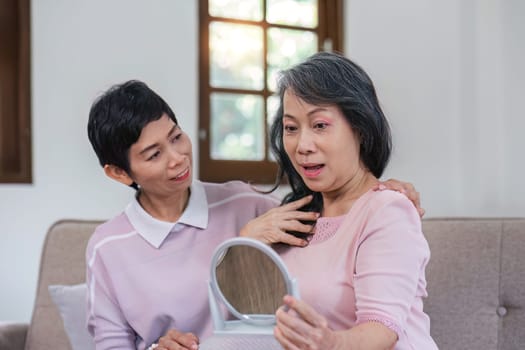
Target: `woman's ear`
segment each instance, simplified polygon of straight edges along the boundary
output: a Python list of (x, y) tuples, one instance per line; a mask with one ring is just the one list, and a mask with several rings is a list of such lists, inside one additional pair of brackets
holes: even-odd
[(130, 177), (128, 173), (121, 168), (117, 166), (109, 164), (105, 164), (107, 165), (104, 165), (104, 171), (106, 175), (112, 179), (128, 186), (132, 185), (134, 182), (132, 178)]

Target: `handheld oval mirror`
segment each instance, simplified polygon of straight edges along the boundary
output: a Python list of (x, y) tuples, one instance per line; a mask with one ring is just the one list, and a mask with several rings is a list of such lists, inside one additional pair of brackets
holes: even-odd
[(289, 294), (298, 297), (296, 282), (290, 275), (279, 255), (268, 245), (250, 238), (237, 237), (227, 240), (217, 247), (212, 257), (210, 286), (211, 290), (210, 301), (216, 329), (231, 321), (217, 320), (218, 307), (213, 299), (217, 299), (241, 322), (258, 326), (271, 325), (275, 324), (275, 312), (282, 304), (283, 295)]

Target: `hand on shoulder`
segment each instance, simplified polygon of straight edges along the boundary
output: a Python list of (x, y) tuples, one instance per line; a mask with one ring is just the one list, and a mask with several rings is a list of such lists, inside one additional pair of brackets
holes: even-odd
[(399, 192), (403, 194), (413, 203), (421, 218), (425, 215), (425, 209), (421, 207), (420, 194), (416, 189), (413, 184), (395, 179), (390, 179), (378, 183), (374, 190), (383, 190), (387, 189), (392, 190)]

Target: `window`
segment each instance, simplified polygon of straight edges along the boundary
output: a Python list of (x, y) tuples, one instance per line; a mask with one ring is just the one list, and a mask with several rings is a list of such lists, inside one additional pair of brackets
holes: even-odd
[(29, 0), (0, 0), (0, 183), (31, 183), (32, 179), (31, 172), (31, 144), (30, 121), (30, 97), (29, 30)]
[(200, 0), (200, 79), (199, 158), (200, 180), (219, 182), (236, 179), (262, 184), (274, 182), (277, 167), (270, 154), (267, 133), (279, 100), (275, 95), (277, 72), (299, 62), (319, 50), (333, 50), (342, 51), (342, 21), (343, 15), (342, 0)]

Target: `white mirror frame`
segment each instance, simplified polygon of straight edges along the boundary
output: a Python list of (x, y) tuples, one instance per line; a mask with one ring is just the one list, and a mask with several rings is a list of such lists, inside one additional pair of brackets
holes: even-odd
[[(219, 299), (236, 318), (252, 325), (262, 326), (275, 324), (275, 315), (254, 315), (241, 314), (226, 298), (220, 289), (218, 285), (216, 270), (217, 266), (224, 257), (229, 248), (235, 246), (249, 246), (260, 250), (272, 260), (280, 270), (285, 282), (287, 293), (295, 297), (299, 297), (296, 280), (292, 278), (281, 257), (269, 246), (255, 239), (243, 237), (236, 237), (227, 240), (220, 244), (215, 250), (213, 254), (210, 269), (211, 279), (210, 284), (211, 292), (210, 298), (214, 297)], [(212, 316), (215, 320), (216, 324), (224, 322), (217, 307), (212, 307)], [(210, 300), (212, 306), (214, 303)], [(219, 316), (221, 321), (218, 320)]]

